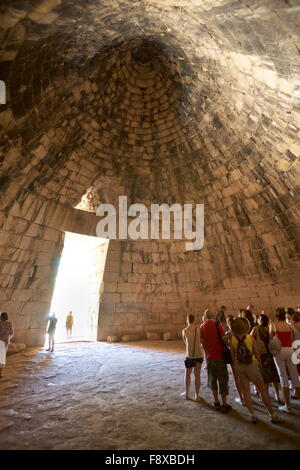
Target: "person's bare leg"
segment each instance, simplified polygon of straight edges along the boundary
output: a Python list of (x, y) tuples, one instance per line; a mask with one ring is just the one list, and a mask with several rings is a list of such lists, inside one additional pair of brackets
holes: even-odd
[(221, 394), (221, 397), (223, 406), (227, 406), (227, 394)]
[(300, 399), (300, 387), (295, 387), (295, 396), (299, 397), (297, 398)]
[(189, 399), (189, 391), (190, 387), (191, 379), (192, 368), (186, 368), (185, 373), (185, 398), (188, 399)]
[(254, 411), (251, 394), (250, 393), (250, 386), (249, 382), (245, 379), (240, 379), (242, 390), (243, 395), (245, 404), (248, 410), (251, 415), (254, 415)]
[(268, 395), (265, 383), (261, 382), (256, 382), (255, 385), (258, 390), (259, 390), (263, 403), (271, 415), (274, 413), (273, 407), (272, 407), (269, 395)]
[(214, 400), (215, 402), (219, 402), (218, 390), (212, 390), (214, 396)]
[(280, 390), (279, 383), (275, 382), (276, 383), (273, 383), (274, 392), (275, 392), (276, 401), (280, 404), (281, 400), (280, 402)]
[(288, 407), (290, 406), (290, 394), (289, 387), (283, 387), (283, 393), (285, 405)]
[(243, 394), (241, 385), (239, 379), (238, 375), (232, 363), (231, 366), (231, 367), (235, 383), (238, 394), (241, 400), (242, 403), (243, 401)]
[(201, 371), (201, 363), (197, 362), (194, 368), (195, 382), (195, 400), (198, 401), (201, 399), (200, 395), (201, 377), (200, 375)]

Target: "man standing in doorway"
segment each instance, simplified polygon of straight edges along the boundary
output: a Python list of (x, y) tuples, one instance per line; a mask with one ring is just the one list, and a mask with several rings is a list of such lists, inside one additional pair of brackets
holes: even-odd
[(57, 319), (54, 312), (53, 314), (48, 317), (49, 325), (47, 331), (48, 336), (49, 334), (49, 348), (46, 350), (53, 352), (54, 350), (54, 338), (56, 329)]
[(72, 337), (73, 318), (73, 314), (72, 311), (70, 311), (67, 316), (66, 319), (66, 323), (67, 339), (71, 339)]

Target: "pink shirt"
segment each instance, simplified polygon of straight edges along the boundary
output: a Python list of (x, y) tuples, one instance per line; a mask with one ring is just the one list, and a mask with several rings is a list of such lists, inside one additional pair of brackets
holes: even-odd
[(276, 334), (280, 340), (281, 342), (282, 347), (291, 347), (292, 343), (292, 332), (290, 331), (277, 331)]

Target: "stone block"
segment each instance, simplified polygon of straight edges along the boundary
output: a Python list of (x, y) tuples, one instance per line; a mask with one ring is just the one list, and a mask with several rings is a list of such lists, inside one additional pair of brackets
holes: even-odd
[(15, 330), (25, 330), (29, 329), (31, 320), (31, 314), (17, 314), (19, 315), (14, 315), (9, 318), (11, 319)]
[(1, 311), (5, 311), (9, 314), (8, 315), (12, 314), (15, 315), (19, 313), (20, 313), (23, 302), (19, 301), (6, 301), (2, 303), (1, 304)]
[(162, 333), (158, 332), (146, 332), (146, 338), (149, 340), (161, 340), (162, 338)]
[(132, 325), (137, 325), (138, 321), (138, 314), (136, 313), (123, 313), (121, 314), (116, 314), (114, 324), (117, 326), (125, 325), (129, 326)]
[(168, 332), (163, 333), (163, 340), (167, 341), (171, 340), (175, 340), (177, 339), (177, 335), (175, 331), (173, 332), (168, 331)]
[(34, 302), (30, 301), (30, 302), (23, 303), (21, 309), (21, 313), (24, 314), (30, 313), (31, 314), (43, 314), (41, 315), (48, 313), (49, 307), (49, 303), (47, 302), (37, 302), (39, 301)]
[(44, 240), (55, 242), (55, 243), (59, 241), (60, 237), (60, 233), (56, 230), (51, 228), (45, 228), (43, 236)]
[[(33, 314), (31, 315), (30, 328), (33, 329), (44, 329), (46, 332), (47, 322), (47, 318), (49, 316), (44, 314), (44, 313), (42, 314)], [(50, 304), (49, 306), (46, 310), (47, 315), (50, 308)], [(59, 320), (62, 321), (64, 320)]]
[(119, 342), (120, 341), (120, 337), (116, 335), (111, 335), (107, 337), (107, 341), (108, 343), (112, 343)]
[(115, 313), (116, 309), (116, 304), (114, 303), (107, 303), (101, 302), (100, 305), (99, 309), (99, 313)]
[(134, 293), (139, 291), (140, 289), (141, 291), (141, 286), (134, 283), (129, 283), (119, 282), (118, 285), (118, 292), (123, 293)]
[[(105, 272), (109, 273), (110, 272), (119, 273), (120, 269), (120, 263), (117, 261), (110, 261), (106, 259), (105, 266)], [(122, 268), (122, 265), (121, 266)]]
[(114, 282), (118, 281), (120, 276), (118, 272), (107, 272), (106, 270), (104, 271), (103, 280), (105, 282)]
[(140, 311), (140, 309), (139, 304), (133, 303), (132, 304), (128, 303), (120, 303), (120, 304), (116, 306), (116, 312), (119, 313), (139, 313)]
[(117, 291), (117, 282), (102, 282), (101, 289), (102, 292), (107, 293), (116, 293)]
[(127, 335), (122, 335), (121, 340), (123, 342), (131, 342), (138, 341), (142, 339), (142, 335), (134, 334), (125, 334)]
[(11, 296), (11, 300), (22, 301), (28, 302), (32, 297), (34, 293), (34, 292), (29, 289), (16, 289), (12, 292)]
[(170, 313), (160, 313), (160, 323), (166, 324), (164, 323), (171, 324), (172, 324), (172, 314)]
[(7, 355), (18, 353), (24, 351), (26, 349), (26, 345), (23, 343), (19, 343), (11, 342), (8, 346)]
[(119, 303), (121, 298), (119, 293), (112, 293), (104, 292), (101, 297), (101, 302), (108, 303), (115, 303), (115, 304)]

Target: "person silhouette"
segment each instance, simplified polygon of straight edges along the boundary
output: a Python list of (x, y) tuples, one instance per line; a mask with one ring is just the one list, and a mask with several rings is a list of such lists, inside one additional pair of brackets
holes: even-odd
[(12, 323), (8, 320), (8, 316), (6, 312), (2, 312), (1, 314), (0, 321), (0, 378), (4, 377), (3, 376), (2, 372), (5, 366), (6, 362), (6, 355), (9, 343), (14, 334), (14, 331)]
[(71, 339), (72, 337), (72, 332), (73, 322), (74, 320), (72, 311), (69, 311), (69, 312), (66, 318), (66, 325), (67, 339)]
[(54, 346), (55, 342), (54, 338), (56, 329), (57, 319), (54, 312), (53, 311), (52, 315), (49, 315), (48, 318), (49, 325), (48, 326), (47, 333), (49, 337), (49, 348), (46, 350), (53, 352), (54, 350)]

